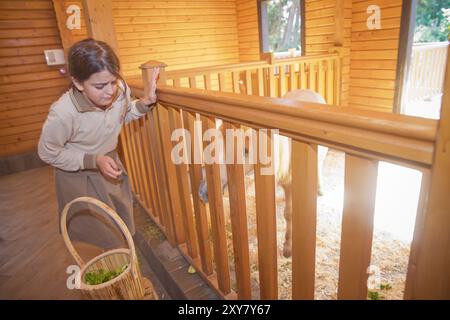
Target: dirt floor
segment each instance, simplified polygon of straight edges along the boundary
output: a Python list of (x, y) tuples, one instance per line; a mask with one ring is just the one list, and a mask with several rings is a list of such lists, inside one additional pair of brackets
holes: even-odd
[[(337, 299), (337, 293), (340, 245), (343, 199), (345, 154), (334, 150), (330, 150), (325, 160), (323, 171), (323, 196), (318, 197), (316, 262), (315, 299)], [(379, 272), (381, 288), (371, 290), (369, 299), (402, 299), (408, 261), (410, 244), (395, 238), (391, 234), (375, 229), (374, 233), (371, 265), (375, 267)], [(291, 299), (291, 278), (292, 274), (291, 265), (291, 258), (283, 258), (282, 251), (284, 238), (285, 222), (283, 217), (284, 203), (284, 196), (282, 188), (277, 187), (277, 239), (279, 251), (278, 258), (278, 271), (279, 299)], [(247, 207), (252, 285), (252, 299), (259, 299), (258, 260), (256, 233), (255, 200), (253, 174), (246, 175), (246, 185)], [(227, 227), (230, 267), (234, 273), (231, 227), (228, 219)], [(229, 216), (229, 203), (227, 192), (224, 193), (224, 203), (225, 213)]]

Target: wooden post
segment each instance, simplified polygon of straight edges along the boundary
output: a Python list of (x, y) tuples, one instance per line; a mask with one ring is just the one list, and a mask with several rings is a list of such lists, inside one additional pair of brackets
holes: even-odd
[(144, 86), (144, 96), (149, 96), (150, 90), (150, 86), (149, 86), (153, 73), (156, 68), (159, 68), (160, 70), (159, 78), (157, 84), (160, 85), (166, 85), (165, 67), (168, 67), (165, 63), (157, 61), (151, 60), (139, 66), (142, 71), (142, 75)]
[(83, 0), (83, 5), (85, 16), (86, 25), (89, 37), (98, 40), (108, 43), (117, 55), (119, 56), (119, 49), (116, 37), (115, 29), (112, 10), (112, 0)]
[(414, 275), (407, 278), (408, 297), (412, 299), (450, 299), (450, 198), (448, 194), (450, 189), (450, 66), (449, 62), (450, 49), (447, 55), (447, 64), (441, 113), (434, 153), (428, 201), (423, 219), (423, 228), (416, 228), (413, 243), (417, 243), (416, 262), (410, 260), (408, 274)]

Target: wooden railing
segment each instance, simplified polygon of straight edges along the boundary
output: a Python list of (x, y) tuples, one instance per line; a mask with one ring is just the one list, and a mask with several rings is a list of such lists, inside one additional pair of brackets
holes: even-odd
[[(282, 97), (286, 92), (296, 89), (310, 89), (322, 95), (329, 105), (340, 105), (341, 57), (337, 52), (326, 55), (310, 57), (299, 57), (276, 60), (270, 63), (263, 61), (198, 68), (170, 71), (166, 72), (166, 85), (177, 87), (196, 88), (226, 92), (230, 92), (273, 97)], [(127, 79), (130, 85), (137, 86), (143, 81), (139, 78)]]
[[(158, 89), (158, 106), (144, 118), (127, 125), (121, 135), (122, 149), (134, 192), (141, 203), (162, 229), (173, 246), (178, 246), (200, 275), (225, 298), (251, 299), (248, 231), (243, 166), (234, 164), (227, 165), (233, 257), (229, 259), (219, 164), (204, 164), (208, 186), (209, 205), (205, 205), (198, 196), (202, 164), (174, 164), (171, 159), (171, 151), (178, 142), (171, 141), (171, 132), (182, 127), (193, 137), (215, 127), (215, 119), (223, 119), (224, 128), (274, 128), (292, 139), (292, 231), (292, 299), (313, 299), (315, 270), (317, 179), (317, 144), (328, 146), (345, 152), (345, 189), (340, 256), (338, 299), (367, 299), (367, 269), (369, 265), (372, 246), (375, 195), (378, 160), (384, 160), (415, 168), (423, 173), (422, 188), (405, 290), (405, 298), (449, 298), (448, 278), (448, 261), (445, 257), (450, 247), (448, 242), (449, 224), (448, 211), (450, 207), (447, 192), (450, 187), (447, 177), (450, 159), (443, 147), (448, 139), (448, 124), (437, 134), (437, 121), (394, 114), (389, 114), (346, 108), (335, 108), (309, 103), (302, 103), (257, 96), (163, 85), (168, 81), (163, 72)], [(254, 169), (256, 209), (259, 282), (261, 299), (278, 299), (276, 223), (275, 214), (275, 180), (273, 175), (260, 175), (260, 164), (256, 164)], [(234, 261), (236, 288), (231, 288), (230, 261)], [(144, 82), (148, 79), (155, 65), (143, 65)], [(143, 91), (143, 85), (130, 82), (133, 90), (138, 97)], [(443, 112), (448, 112), (450, 96), (444, 96)], [(201, 132), (194, 131), (195, 119), (202, 121)], [(444, 188), (437, 197), (429, 191)], [(188, 150), (193, 157), (196, 151), (192, 146)], [(272, 142), (269, 138), (266, 145), (269, 150)]]
[(444, 42), (440, 43), (434, 43), (414, 44), (412, 52), (409, 77), (407, 98), (409, 102), (423, 100), (427, 98), (431, 98), (435, 95), (443, 93), (443, 85), (445, 68), (448, 46), (448, 42)]

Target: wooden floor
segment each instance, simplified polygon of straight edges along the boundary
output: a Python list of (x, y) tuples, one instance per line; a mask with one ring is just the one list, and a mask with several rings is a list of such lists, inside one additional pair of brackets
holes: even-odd
[[(79, 290), (68, 290), (66, 283), (69, 276), (66, 272), (67, 266), (76, 264), (66, 248), (62, 238), (58, 231), (58, 218), (53, 173), (53, 169), (49, 167), (44, 167), (0, 177), (0, 299), (82, 299)], [(164, 290), (144, 259), (140, 259), (142, 274), (152, 280), (160, 299), (170, 299), (169, 295)], [(75, 247), (86, 261), (102, 252), (99, 248), (77, 243)]]
[(68, 275), (65, 268), (75, 263), (66, 248), (62, 239), (58, 232), (58, 219), (52, 167), (42, 167), (7, 176), (0, 177), (0, 299), (81, 299), (79, 291), (67, 289), (66, 282)]
[[(51, 167), (47, 166), (0, 177), (0, 299), (82, 299), (80, 291), (68, 289), (66, 283), (69, 276), (66, 272), (67, 266), (76, 264), (67, 250), (59, 232), (57, 208), (53, 172)], [(208, 287), (199, 275), (187, 272), (189, 265), (176, 248), (171, 248), (164, 236), (148, 237), (148, 231), (157, 228), (141, 207), (136, 202), (134, 210), (137, 232), (135, 238), (135, 242), (142, 275), (150, 279), (160, 300), (175, 299), (219, 299), (212, 289)], [(74, 244), (85, 262), (102, 251), (93, 246)], [(156, 232), (150, 232), (154, 236)]]

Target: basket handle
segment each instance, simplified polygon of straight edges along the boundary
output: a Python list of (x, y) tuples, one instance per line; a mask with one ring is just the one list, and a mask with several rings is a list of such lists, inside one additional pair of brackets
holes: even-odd
[(85, 265), (84, 261), (75, 249), (69, 237), (67, 227), (67, 217), (69, 209), (74, 203), (83, 202), (87, 202), (92, 204), (102, 209), (108, 216), (112, 218), (119, 228), (125, 237), (128, 246), (131, 252), (131, 259), (130, 263), (131, 267), (131, 271), (135, 279), (138, 277), (137, 266), (137, 258), (133, 238), (126, 225), (117, 213), (111, 208), (101, 201), (91, 197), (79, 197), (66, 204), (63, 210), (61, 218), (61, 228), (63, 239), (69, 251), (75, 260), (81, 268)]

